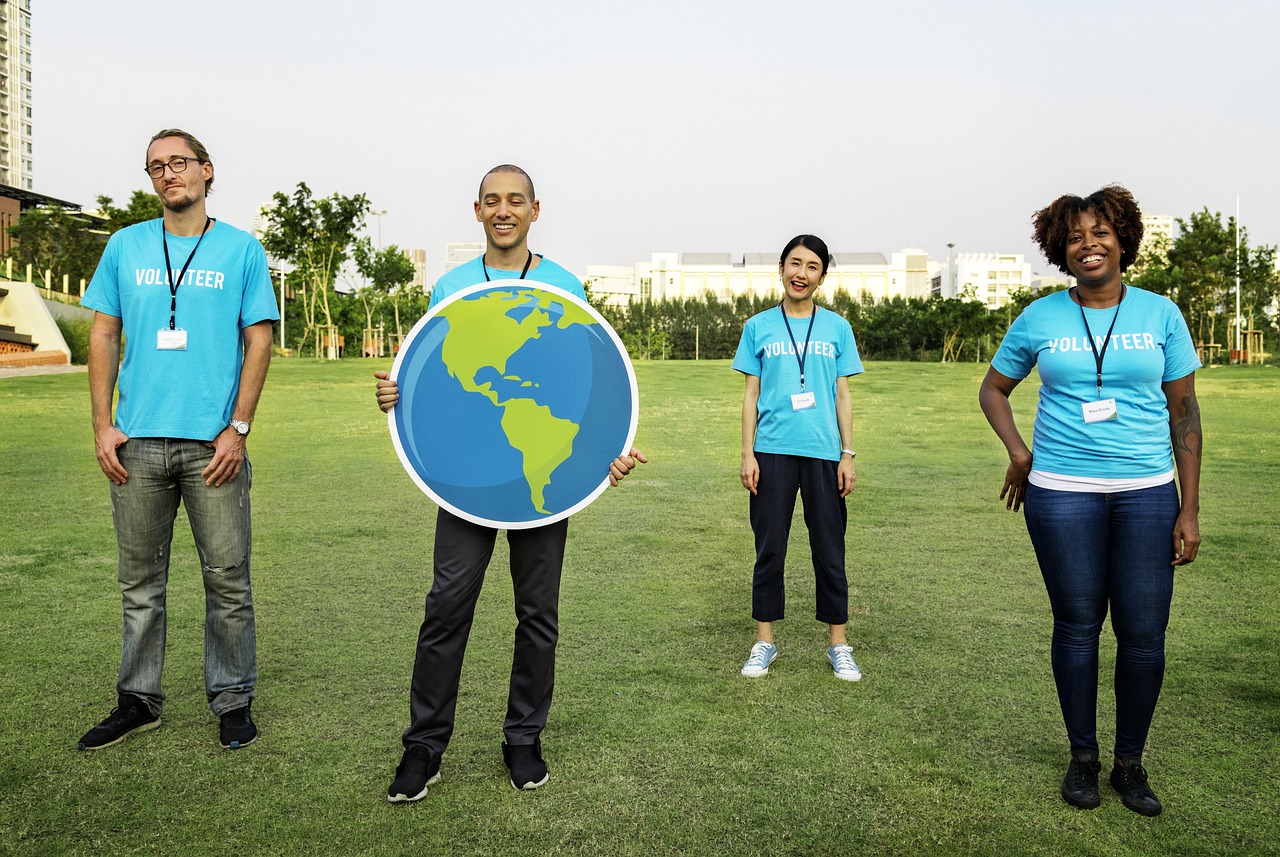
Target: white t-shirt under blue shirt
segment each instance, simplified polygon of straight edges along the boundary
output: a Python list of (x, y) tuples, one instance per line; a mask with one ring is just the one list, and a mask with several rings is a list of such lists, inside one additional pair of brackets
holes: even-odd
[[(429, 302), (428, 309), (432, 308), (449, 296), (470, 286), (486, 282), (486, 272), (490, 281), (520, 278), (520, 271), (513, 271), (484, 266), (482, 255), (449, 271), (438, 280), (433, 287)], [(586, 301), (585, 292), (580, 281), (570, 272), (542, 256), (539, 265), (529, 268), (524, 279), (558, 287)]]
[(203, 238), (165, 235), (174, 281), (194, 248), (195, 252), (176, 293), (175, 327), (187, 331), (186, 350), (159, 350), (156, 332), (169, 327), (171, 296), (165, 273), (163, 219), (128, 226), (111, 236), (81, 305), (121, 319), (126, 349), (118, 380), (119, 397), (114, 424), (127, 436), (211, 440), (227, 427), (237, 398), (243, 357), (242, 329), (258, 322), (280, 319), (263, 248), (255, 237), (221, 221), (214, 222)]
[[(836, 410), (836, 384), (848, 377), (863, 372), (853, 333), (848, 321), (835, 312), (815, 306), (812, 334), (808, 334), (810, 318), (784, 318), (782, 307), (775, 307), (755, 315), (745, 325), (731, 368), (760, 378), (761, 390), (758, 402), (758, 420), (754, 448), (758, 452), (793, 455), (837, 461), (841, 458), (841, 447)], [(801, 391), (798, 351), (804, 352), (807, 335), (808, 346), (804, 361), (805, 391), (814, 393), (815, 407), (798, 410), (793, 409), (792, 395)]]
[[(1106, 344), (1102, 370), (1103, 386), (1099, 397), (1095, 353), (1090, 347), (1080, 307), (1065, 290), (1032, 302), (1012, 324), (990, 365), (1006, 377), (1022, 380), (1037, 366), (1041, 383), (1032, 447), (1035, 471), (1069, 477), (1121, 480), (1145, 479), (1173, 473), (1168, 405), (1161, 384), (1189, 375), (1201, 366), (1183, 316), (1175, 304), (1165, 297), (1129, 286), (1118, 308), (1082, 309), (1098, 351)], [(1082, 405), (1100, 400), (1116, 399), (1116, 419), (1085, 423)], [(1108, 343), (1105, 337), (1114, 317), (1115, 325)]]

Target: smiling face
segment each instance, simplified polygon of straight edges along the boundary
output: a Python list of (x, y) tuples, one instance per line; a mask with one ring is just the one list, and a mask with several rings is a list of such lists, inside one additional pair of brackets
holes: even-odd
[(779, 274), (784, 290), (784, 300), (796, 308), (807, 306), (812, 300), (813, 295), (825, 278), (823, 259), (802, 244), (796, 244), (779, 264)]
[(480, 198), (475, 203), (476, 220), (483, 224), (489, 250), (523, 253), (531, 224), (538, 219), (539, 202), (533, 198), (530, 183), (523, 174), (509, 171), (492, 172), (484, 178), (480, 191)]
[(1089, 211), (1083, 211), (1066, 237), (1065, 253), (1068, 270), (1081, 285), (1091, 286), (1096, 285), (1118, 284), (1121, 278), (1121, 266), (1122, 248), (1115, 229), (1110, 222)]
[(180, 137), (163, 137), (152, 142), (147, 151), (147, 165), (166, 164), (175, 157), (188, 158), (185, 171), (176, 173), (166, 168), (159, 177), (152, 179), (153, 186), (166, 210), (176, 213), (183, 212), (204, 201), (208, 182), (213, 176), (213, 168), (211, 163), (199, 160), (189, 144)]

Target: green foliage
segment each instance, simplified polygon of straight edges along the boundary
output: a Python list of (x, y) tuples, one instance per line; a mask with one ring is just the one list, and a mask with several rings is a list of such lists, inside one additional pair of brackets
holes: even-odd
[(15, 243), (8, 252), (8, 257), (13, 259), (16, 267), (31, 264), (34, 272), (52, 271), (55, 277), (68, 276), (73, 283), (91, 279), (105, 245), (101, 237), (90, 231), (89, 221), (82, 215), (65, 211), (60, 208), (37, 208), (26, 211), (8, 231)]
[(349, 257), (356, 239), (355, 235), (371, 207), (365, 194), (345, 196), (335, 193), (329, 197), (316, 199), (305, 182), (299, 182), (291, 198), (280, 191), (273, 195), (274, 206), (267, 211), (263, 245), (268, 253), (291, 264), (301, 303), (303, 328), (300, 341), (313, 344), (318, 357), (320, 353), (320, 340), (315, 334), (319, 323), (329, 326), (335, 325), (333, 288), (340, 268)]
[(377, 306), (389, 303), (392, 308), (395, 323), (394, 330), (398, 343), (404, 336), (401, 318), (401, 302), (406, 296), (406, 288), (412, 282), (415, 272), (414, 265), (408, 256), (394, 244), (375, 251), (369, 238), (365, 237), (356, 243), (353, 256), (358, 272), (365, 281), (365, 285), (355, 291), (365, 307), (368, 328), (374, 328), (373, 313)]
[[(1170, 297), (1181, 309), (1196, 342), (1227, 344), (1228, 328), (1235, 316), (1235, 283), (1237, 260), (1236, 222), (1234, 216), (1224, 223), (1220, 213), (1210, 213), (1206, 207), (1185, 220), (1178, 218), (1179, 234), (1167, 251), (1167, 258), (1160, 248), (1139, 261), (1135, 268), (1141, 272), (1133, 278), (1133, 285)], [(1275, 302), (1280, 295), (1280, 282), (1275, 265), (1277, 250), (1275, 246), (1249, 247), (1247, 229), (1240, 227), (1239, 254), (1241, 312), (1246, 324), (1261, 329), (1276, 326)]]
[(163, 204), (157, 194), (142, 190), (133, 190), (127, 208), (121, 209), (114, 206), (112, 198), (101, 194), (97, 198), (100, 213), (106, 218), (106, 232), (113, 234), (121, 229), (134, 224), (163, 217)]
[(71, 363), (77, 365), (86, 365), (88, 358), (89, 339), (93, 324), (91, 319), (72, 318), (59, 316), (54, 319), (71, 353), (70, 358)]
[[(849, 501), (850, 640), (866, 678), (856, 685), (833, 679), (823, 657), (825, 627), (812, 620), (813, 579), (801, 509), (793, 525), (786, 585), (789, 616), (774, 628), (783, 655), (766, 679), (739, 677), (753, 634), (747, 495), (737, 480), (742, 380), (724, 361), (637, 363), (642, 409), (638, 443), (652, 461), (572, 519), (562, 588), (555, 699), (543, 741), (552, 779), (541, 791), (520, 794), (507, 785), (499, 751), (514, 624), (506, 542), (500, 537), (471, 632), (455, 731), (436, 784), (418, 805), (388, 806), (384, 794), (400, 755), (413, 653), (427, 587), (435, 510), (402, 470), (371, 394), (376, 361), (274, 363), (248, 444), (253, 463), (253, 570), (260, 678), (254, 710), (262, 735), (248, 750), (220, 751), (200, 672), (205, 595), (188, 526), (177, 521), (169, 595), (163, 728), (94, 754), (75, 752), (75, 739), (112, 708), (120, 646), (120, 602), (109, 490), (95, 462), (84, 375), (0, 379), (0, 483), (14, 496), (0, 534), (0, 853), (185, 855), (210, 846), (233, 854), (888, 855), (1271, 855), (1280, 841), (1280, 611), (1280, 460), (1272, 453), (1280, 406), (1280, 373), (1266, 367), (1223, 367), (1196, 378), (1207, 429), (1199, 560), (1178, 572), (1167, 644), (1168, 671), (1144, 759), (1166, 812), (1148, 820), (1127, 811), (1104, 782), (1101, 808), (1079, 812), (1057, 795), (1068, 752), (1051, 676), (1049, 607), (1021, 516), (996, 500), (1007, 458), (975, 404), (984, 366), (873, 362), (852, 383), (859, 482)], [(1098, 737), (1112, 740), (1114, 637), (1103, 631)], [(1034, 376), (1017, 389), (1012, 404), (1028, 430), (1036, 396)]]
[[(820, 296), (818, 301), (851, 321), (863, 359), (954, 361), (988, 359), (1016, 313), (989, 312), (981, 302), (937, 297), (857, 301), (841, 290), (828, 299)], [(776, 306), (774, 298), (741, 296), (728, 302), (709, 295), (705, 298), (632, 303), (623, 308), (603, 306), (602, 313), (613, 326), (633, 357), (640, 359), (718, 359), (734, 356), (744, 324), (751, 316)]]

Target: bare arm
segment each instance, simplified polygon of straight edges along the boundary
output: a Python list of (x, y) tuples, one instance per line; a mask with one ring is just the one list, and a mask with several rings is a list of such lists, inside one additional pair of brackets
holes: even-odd
[[(233, 419), (252, 423), (271, 360), (272, 336), (272, 321), (260, 321), (243, 329), (244, 353), (237, 399), (232, 412)], [(215, 451), (214, 457), (202, 473), (207, 485), (216, 487), (235, 479), (243, 466), (246, 439), (228, 425), (212, 441)]]
[(118, 377), (122, 322), (119, 317), (96, 312), (89, 339), (88, 368), (96, 456), (101, 469), (110, 481), (116, 484), (124, 484), (128, 474), (118, 460), (117, 449), (129, 439), (114, 426), (112, 418), (112, 401)]
[(1032, 463), (1032, 454), (1019, 432), (1014, 419), (1009, 397), (1020, 381), (1003, 375), (990, 367), (980, 387), (979, 403), (987, 420), (1007, 449), (1010, 461), (999, 498), (1006, 501), (1006, 508), (1015, 511), (1019, 510), (1025, 494), (1027, 479)]
[(740, 478), (743, 485), (751, 494), (756, 494), (759, 476), (759, 466), (754, 454), (754, 441), (758, 420), (758, 403), (761, 382), (759, 376), (745, 375), (746, 381), (742, 417), (742, 444)]
[(1181, 498), (1181, 508), (1172, 534), (1175, 557), (1171, 565), (1177, 566), (1189, 564), (1195, 560), (1201, 541), (1198, 521), (1199, 503), (1199, 485), (1202, 456), (1202, 435), (1200, 411), (1194, 388), (1194, 372), (1182, 378), (1163, 383), (1162, 387), (1165, 392), (1170, 419), (1170, 433)]
[[(836, 410), (841, 449), (852, 449), (852, 400), (848, 377), (837, 378), (836, 401)], [(841, 497), (845, 497), (855, 489), (856, 475), (853, 457), (841, 453), (838, 468), (838, 486)]]

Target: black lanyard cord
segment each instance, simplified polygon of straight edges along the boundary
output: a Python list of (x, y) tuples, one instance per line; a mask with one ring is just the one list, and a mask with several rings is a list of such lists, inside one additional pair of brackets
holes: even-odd
[[(530, 250), (528, 257), (520, 275), (519, 279), (524, 280), (532, 261), (533, 255)], [(484, 271), (486, 282), (491, 282), (487, 269), (488, 267), (484, 259), (484, 254), (482, 254), (482, 268)]]
[(166, 280), (171, 293), (171, 313), (169, 323), (169, 329), (174, 331), (176, 318), (176, 293), (179, 286), (185, 278), (189, 266), (212, 221), (210, 217), (206, 217), (206, 222), (198, 239), (187, 259), (176, 282), (172, 279), (172, 269), (163, 222), (161, 226), (166, 268), (165, 267)]
[(1097, 347), (1085, 316), (1083, 303), (1079, 303), (1082, 320), (1084, 324), (1089, 344), (1095, 358), (1096, 370), (1096, 384), (1099, 397), (1100, 397), (1103, 385), (1102, 367), (1106, 351), (1109, 345), (1118, 315), (1119, 308), (1124, 299), (1127, 287), (1122, 283), (1122, 290), (1120, 299), (1117, 304), (1115, 313), (1102, 345), (1101, 352)]
[(781, 302), (778, 306), (783, 313), (784, 321), (793, 345), (793, 348), (796, 352), (800, 375), (801, 391), (805, 391), (805, 362), (818, 307), (814, 305), (810, 319), (803, 351), (799, 346), (790, 327), (788, 318)]

